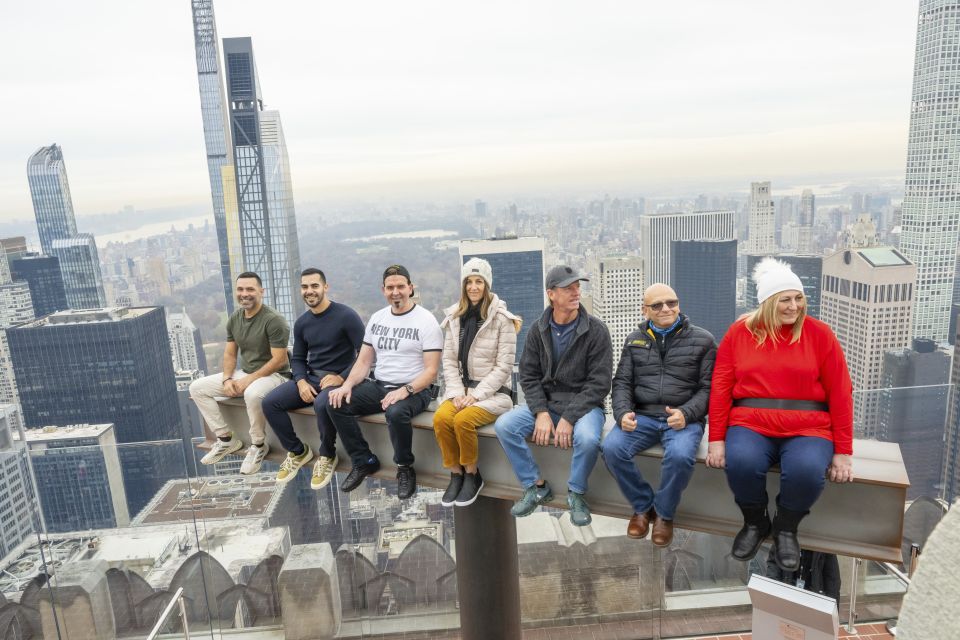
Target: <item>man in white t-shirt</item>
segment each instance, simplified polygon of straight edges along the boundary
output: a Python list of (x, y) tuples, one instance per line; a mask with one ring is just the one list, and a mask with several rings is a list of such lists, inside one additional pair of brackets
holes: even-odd
[[(397, 465), (398, 497), (404, 500), (416, 492), (416, 475), (413, 468), (414, 456), (412, 452), (412, 418), (426, 409), (430, 401), (429, 387), (435, 381), (441, 358), (443, 335), (438, 323), (431, 313), (410, 300), (414, 290), (408, 270), (401, 265), (393, 265), (384, 270), (382, 290), (389, 306), (375, 313), (367, 324), (361, 349), (346, 381), (329, 395), (328, 413), (352, 461), (352, 469), (341, 485), (342, 491), (349, 492), (359, 486), (367, 476), (380, 469), (380, 461), (371, 451), (359, 428), (357, 417), (384, 411), (394, 451), (394, 461)], [(375, 362), (374, 379), (366, 379)]]

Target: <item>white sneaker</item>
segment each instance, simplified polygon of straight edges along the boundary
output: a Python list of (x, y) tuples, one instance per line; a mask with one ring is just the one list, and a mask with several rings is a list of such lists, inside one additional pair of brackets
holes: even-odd
[(240, 438), (232, 437), (229, 441), (224, 441), (217, 439), (208, 453), (201, 458), (201, 463), (205, 465), (210, 465), (221, 461), (226, 455), (234, 453), (238, 451), (244, 446)]
[(333, 477), (338, 461), (338, 456), (336, 455), (332, 458), (324, 456), (319, 456), (317, 461), (314, 466), (311, 481), (311, 489), (316, 490), (321, 489), (330, 483)]
[(262, 463), (269, 451), (269, 445), (264, 442), (262, 446), (250, 445), (247, 450), (244, 460), (240, 468), (240, 473), (247, 475), (257, 473), (260, 469)]

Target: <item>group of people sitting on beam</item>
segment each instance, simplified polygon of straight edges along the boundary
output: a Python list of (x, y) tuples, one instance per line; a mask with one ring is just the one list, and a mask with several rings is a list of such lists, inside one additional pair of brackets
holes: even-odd
[[(775, 562), (785, 571), (796, 571), (800, 561), (797, 527), (819, 497), (827, 481), (852, 482), (853, 403), (851, 381), (839, 342), (826, 324), (807, 315), (803, 284), (785, 263), (766, 257), (754, 270), (759, 307), (734, 322), (720, 342), (682, 313), (676, 292), (664, 283), (651, 284), (642, 294), (643, 324), (626, 338), (615, 370), (609, 329), (580, 303), (580, 283), (588, 279), (564, 264), (549, 269), (544, 284), (549, 304), (527, 333), (517, 375), (526, 402), (514, 407), (513, 369), (521, 321), (494, 292), (491, 265), (474, 257), (461, 266), (460, 300), (445, 310), (442, 323), (413, 299), (415, 287), (407, 268), (393, 264), (382, 273), (382, 292), (388, 304), (364, 324), (354, 309), (330, 299), (324, 272), (311, 267), (301, 274), (301, 294), (308, 309), (295, 322), (292, 354), (288, 357), (289, 328), (283, 317), (263, 303), (264, 288), (257, 273), (241, 273), (236, 280), (237, 311), (229, 318), (222, 372), (193, 381), (190, 393), (217, 440), (200, 462), (211, 465), (244, 448), (220, 412), (218, 397), (243, 397), (248, 415), (250, 440), (240, 473), (257, 473), (270, 448), (264, 439), (268, 423), (287, 453), (276, 479), (284, 484), (316, 457), (310, 484), (316, 490), (328, 485), (338, 464), (337, 434), (351, 459), (351, 470), (339, 487), (350, 492), (381, 467), (359, 428), (358, 417), (383, 412), (391, 440), (400, 500), (410, 498), (417, 490), (411, 420), (429, 406), (441, 367), (445, 389), (433, 416), (434, 431), (450, 481), (441, 501), (444, 506), (472, 505), (484, 487), (478, 463), (478, 428), (491, 423), (523, 490), (511, 513), (520, 518), (553, 501), (553, 490), (539, 470), (531, 445), (573, 449), (566, 498), (572, 524), (589, 525), (588, 479), (600, 455), (633, 509), (626, 535), (666, 546), (672, 542), (674, 514), (692, 475), (705, 424), (709, 427), (706, 466), (722, 469), (745, 522), (733, 541), (732, 556), (746, 562), (771, 535)], [(296, 435), (288, 411), (313, 406), (321, 442), (316, 452)], [(634, 457), (657, 444), (664, 448), (659, 487), (656, 491), (637, 469)], [(768, 512), (767, 473), (776, 464), (780, 469), (780, 489), (773, 518)], [(604, 437), (604, 401), (611, 394), (614, 425)]]

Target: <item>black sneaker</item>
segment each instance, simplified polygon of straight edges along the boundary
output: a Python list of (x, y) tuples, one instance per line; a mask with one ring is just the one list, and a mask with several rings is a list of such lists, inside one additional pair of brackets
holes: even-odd
[(349, 492), (360, 486), (366, 477), (375, 473), (380, 469), (380, 463), (378, 459), (373, 457), (371, 462), (361, 465), (354, 465), (350, 472), (340, 486), (342, 492)]
[(454, 503), (457, 507), (470, 506), (477, 498), (484, 485), (482, 477), (478, 469), (476, 473), (466, 473), (463, 480), (462, 487)]
[(454, 505), (464, 483), (464, 475), (462, 474), (451, 473), (451, 477), (450, 482), (441, 500), (441, 505), (445, 507), (449, 507)]
[(417, 488), (416, 481), (416, 474), (414, 469), (410, 466), (404, 465), (399, 465), (397, 471), (398, 493), (399, 499), (404, 500), (412, 497), (415, 493)]

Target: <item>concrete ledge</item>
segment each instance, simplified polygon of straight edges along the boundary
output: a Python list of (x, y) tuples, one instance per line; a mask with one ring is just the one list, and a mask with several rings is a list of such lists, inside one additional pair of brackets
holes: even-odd
[[(829, 483), (811, 515), (802, 522), (800, 534), (804, 547), (814, 550), (879, 561), (900, 562), (904, 507), (909, 483), (898, 444), (856, 439), (854, 446), (854, 482), (842, 485)], [(733, 537), (740, 528), (742, 519), (722, 471), (704, 467), (707, 446), (705, 434), (697, 455), (698, 464), (675, 517), (676, 527)], [(521, 492), (509, 463), (497, 439), (492, 424), (478, 430), (481, 468), (485, 483), (484, 495), (509, 500), (517, 500)], [(413, 446), (419, 485), (446, 488), (450, 474), (443, 468), (440, 453), (433, 434), (431, 410), (415, 416)], [(594, 513), (627, 519), (634, 513), (601, 460), (590, 477), (587, 499)], [(566, 488), (571, 452), (554, 447), (534, 447), (533, 452), (544, 475), (554, 489), (555, 498), (551, 506), (566, 509)], [(383, 465), (378, 477), (391, 478), (397, 473), (383, 413), (366, 416), (361, 422), (364, 435)], [(244, 442), (249, 443), (246, 411), (241, 399), (226, 399), (220, 403), (224, 415)], [(320, 443), (312, 407), (291, 412), (295, 429), (300, 438), (314, 447)], [(658, 486), (662, 448), (656, 447), (636, 457), (639, 470), (654, 486)], [(271, 447), (270, 459), (279, 463), (285, 454), (272, 432), (268, 429), (267, 440)], [(771, 497), (771, 510), (776, 509), (772, 502), (779, 491), (779, 473), (768, 473), (768, 493)], [(346, 473), (350, 467), (349, 459), (338, 440), (339, 470)], [(613, 427), (612, 419), (608, 419), (605, 432)], [(214, 437), (208, 432), (208, 442)]]

